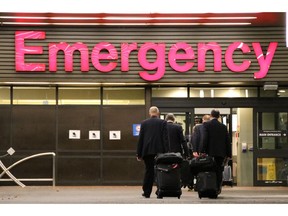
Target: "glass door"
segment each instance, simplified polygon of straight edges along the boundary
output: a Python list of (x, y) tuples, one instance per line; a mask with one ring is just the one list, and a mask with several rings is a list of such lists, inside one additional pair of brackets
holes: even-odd
[(177, 111), (173, 112), (171, 109), (170, 111), (165, 109), (166, 110), (162, 111), (164, 109), (160, 109), (161, 112), (160, 118), (165, 119), (166, 115), (169, 113), (173, 113), (175, 117), (175, 123), (176, 123), (182, 126), (183, 130), (183, 133), (188, 140), (190, 133), (191, 135), (191, 112), (181, 112)]
[(288, 113), (284, 111), (266, 110), (257, 110), (257, 128), (255, 137), (257, 141), (256, 141), (254, 162), (256, 169), (254, 172), (255, 185), (288, 185), (288, 151), (287, 128), (287, 117)]

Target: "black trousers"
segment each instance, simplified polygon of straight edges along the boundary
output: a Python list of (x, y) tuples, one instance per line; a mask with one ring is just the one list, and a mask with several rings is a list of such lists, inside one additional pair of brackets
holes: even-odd
[(216, 170), (217, 182), (218, 188), (221, 189), (222, 185), (223, 174), (224, 166), (224, 158), (222, 157), (214, 157), (216, 169), (215, 172)]
[(148, 156), (144, 156), (143, 158), (145, 165), (145, 171), (143, 184), (142, 188), (145, 195), (146, 196), (150, 196), (150, 194), (151, 194), (154, 182), (154, 174), (155, 156), (157, 155), (146, 155)]

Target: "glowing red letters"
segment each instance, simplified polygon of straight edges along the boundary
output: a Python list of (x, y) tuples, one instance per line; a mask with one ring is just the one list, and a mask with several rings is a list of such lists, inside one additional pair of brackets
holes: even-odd
[[(121, 43), (120, 58), (121, 72), (129, 72), (129, 59), (131, 52), (138, 51), (138, 63), (144, 70), (139, 72), (139, 76), (146, 81), (156, 81), (161, 79), (165, 75), (166, 69), (166, 47), (165, 43), (155, 43), (149, 42), (142, 44), (138, 50), (138, 43)], [(196, 60), (193, 48), (188, 44), (184, 42), (179, 42), (172, 45), (168, 52), (168, 62), (171, 68), (176, 72), (183, 73), (191, 70), (197, 61), (197, 72), (205, 72), (206, 68), (206, 57), (207, 51), (212, 51), (214, 59), (213, 63), (215, 72), (222, 72), (222, 48), (217, 42), (198, 43), (198, 56)], [(15, 31), (15, 66), (17, 72), (46, 72), (46, 65), (43, 63), (25, 63), (25, 54), (39, 55), (43, 54), (43, 47), (39, 46), (25, 46), (25, 40), (42, 40), (46, 38), (46, 33), (42, 31)], [(64, 51), (65, 67), (65, 72), (73, 72), (73, 54), (76, 50), (80, 52), (81, 68), (82, 73), (90, 71), (89, 49), (85, 43), (78, 42), (71, 45), (64, 42), (58, 43), (49, 43), (49, 72), (57, 72), (57, 55), (59, 51)], [(93, 66), (97, 71), (105, 73), (115, 70), (118, 64), (119, 54), (115, 46), (108, 42), (100, 42), (93, 47), (91, 54), (91, 62)], [(260, 43), (254, 41), (252, 45), (259, 67), (259, 71), (254, 72), (254, 78), (259, 79), (263, 78), (267, 75), (275, 53), (278, 43), (276, 42), (270, 42), (269, 46), (265, 55), (262, 50)], [(250, 46), (242, 42), (235, 42), (230, 44), (225, 52), (225, 62), (228, 69), (233, 72), (245, 72), (251, 65), (251, 60), (244, 60), (239, 64), (234, 62), (233, 55), (236, 50), (240, 50), (244, 54), (251, 53)], [(154, 51), (156, 59), (152, 62), (148, 60), (147, 56), (150, 51)], [(105, 59), (105, 64), (100, 62)]]

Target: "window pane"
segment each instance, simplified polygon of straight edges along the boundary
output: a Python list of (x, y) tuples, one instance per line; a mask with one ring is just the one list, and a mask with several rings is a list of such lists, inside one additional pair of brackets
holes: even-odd
[(103, 104), (106, 105), (144, 105), (145, 103), (145, 92), (144, 88), (104, 88), (103, 91)]
[(101, 100), (100, 99), (100, 88), (76, 88), (63, 87), (59, 88), (59, 95), (58, 104), (61, 105), (70, 105), (74, 104), (81, 105), (100, 105)]
[(258, 148), (261, 149), (288, 149), (287, 134), (287, 113), (285, 112), (264, 112), (262, 113), (258, 113)]
[(277, 92), (279, 91), (275, 90), (265, 90), (262, 88), (260, 88), (260, 97), (277, 97)]
[(238, 98), (242, 97), (244, 98), (253, 97), (257, 97), (257, 88), (245, 87), (233, 87), (229, 88), (190, 88), (190, 97), (207, 98), (216, 98), (220, 97), (227, 98)]
[(166, 97), (183, 98), (187, 98), (188, 96), (187, 92), (187, 88), (183, 87), (163, 87), (159, 88), (152, 88), (152, 97)]
[(10, 87), (0, 87), (0, 104), (10, 104)]
[(287, 182), (288, 178), (288, 158), (258, 158), (257, 161), (257, 180), (270, 181), (282, 181)]
[(22, 104), (29, 105), (55, 105), (56, 103), (56, 89), (53, 87), (13, 87), (13, 104), (18, 105), (24, 105)]
[(278, 94), (277, 92), (278, 97), (288, 97), (288, 89), (286, 88), (279, 88), (278, 90)]

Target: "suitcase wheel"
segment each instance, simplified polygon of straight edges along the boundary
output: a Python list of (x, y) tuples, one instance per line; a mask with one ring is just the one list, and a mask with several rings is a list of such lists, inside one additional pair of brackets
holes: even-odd
[(219, 194), (216, 194), (209, 197), (209, 198), (213, 199), (217, 199), (218, 195)]
[(163, 196), (158, 195), (157, 198), (158, 199), (163, 199)]

